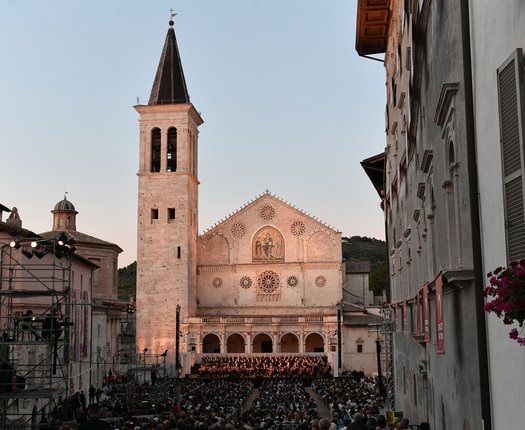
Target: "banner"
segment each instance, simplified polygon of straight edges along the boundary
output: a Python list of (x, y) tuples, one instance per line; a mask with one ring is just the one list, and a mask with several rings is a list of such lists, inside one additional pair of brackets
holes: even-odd
[(445, 354), (444, 333), (443, 309), (442, 294), (442, 290), (443, 286), (442, 281), (442, 277), (441, 272), (437, 277), (435, 281), (436, 303), (436, 346), (438, 354)]
[(395, 325), (394, 330), (397, 331), (398, 323), (398, 303), (394, 303), (393, 309), (394, 311), (394, 323)]
[(407, 330), (407, 302), (405, 299), (403, 302), (403, 307), (402, 316), (403, 320), (402, 322), (404, 331)]
[(418, 320), (417, 322), (418, 312), (419, 301), (418, 299), (419, 293), (418, 293), (412, 302), (411, 307), (411, 319), (412, 327), (411, 327), (413, 336), (417, 336), (418, 334)]
[(421, 314), (420, 309), (421, 305), (420, 301), (421, 295), (419, 291), (416, 296), (416, 303), (415, 301), (416, 309), (416, 321), (415, 330), (416, 336), (421, 336)]
[(422, 309), (423, 319), (423, 330), (424, 342), (426, 343), (430, 342), (430, 334), (429, 315), (429, 311), (428, 288), (428, 283), (426, 283), (423, 288), (423, 299), (422, 297), (423, 303)]

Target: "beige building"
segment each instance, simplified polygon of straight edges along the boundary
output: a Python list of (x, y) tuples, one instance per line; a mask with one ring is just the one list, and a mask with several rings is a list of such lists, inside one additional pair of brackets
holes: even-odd
[(121, 337), (121, 327), (127, 303), (118, 300), (118, 256), (123, 250), (117, 245), (78, 231), (76, 217), (78, 213), (72, 203), (65, 198), (58, 202), (52, 211), (53, 217), (53, 230), (40, 234), (45, 238), (57, 238), (63, 231), (69, 239), (74, 240), (77, 254), (88, 260), (96, 266), (92, 274), (90, 288), (92, 292), (91, 309), (92, 314), (90, 343), (91, 347), (91, 374), (89, 379), (95, 387), (101, 385), (105, 372), (120, 370), (120, 364), (123, 360), (120, 341)]
[[(39, 235), (22, 227), (22, 220), (14, 207), (5, 223), (0, 215), (0, 333), (2, 341), (0, 347), (0, 406), (3, 412), (0, 418), (0, 428), (18, 428), (36, 422), (43, 411), (48, 412), (62, 399), (75, 392), (89, 388), (90, 376), (91, 331), (91, 287), (92, 273), (97, 267), (93, 262), (75, 252), (70, 244), (63, 244), (63, 238), (59, 233), (54, 236)], [(6, 211), (5, 206), (0, 205), (0, 209)]]
[[(364, 307), (350, 304), (343, 307), (343, 284), (348, 278), (342, 258), (340, 233), (267, 191), (203, 234), (198, 236), (198, 128), (203, 121), (188, 95), (172, 23), (168, 31), (148, 105), (135, 106), (140, 118), (137, 272), (137, 347), (146, 359), (167, 351), (167, 362), (174, 362), (178, 334), (185, 372), (204, 353), (329, 353), (330, 359), (341, 358), (333, 364), (340, 369), (361, 369), (370, 374), (375, 371), (375, 336), (368, 332), (368, 323), (377, 321), (376, 317), (363, 313)], [(180, 308), (180, 325), (177, 333), (176, 307)], [(355, 353), (368, 359), (353, 359)], [(338, 323), (338, 304), (341, 311)]]

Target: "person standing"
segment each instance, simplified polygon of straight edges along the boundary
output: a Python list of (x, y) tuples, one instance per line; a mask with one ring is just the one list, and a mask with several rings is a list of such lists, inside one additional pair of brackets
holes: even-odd
[(89, 399), (89, 403), (92, 404), (95, 402), (96, 389), (95, 388), (93, 385), (90, 385), (90, 387), (88, 391)]

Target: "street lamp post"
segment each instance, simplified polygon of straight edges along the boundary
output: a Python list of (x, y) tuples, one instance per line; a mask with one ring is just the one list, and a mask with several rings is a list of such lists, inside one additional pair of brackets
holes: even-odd
[(146, 382), (146, 353), (148, 352), (148, 348), (146, 346), (143, 351), (144, 356), (143, 360), (144, 372), (144, 385)]
[(338, 302), (337, 307), (337, 341), (338, 347), (337, 345), (338, 361), (338, 375), (340, 375), (342, 370), (342, 312), (343, 304)]
[(175, 343), (175, 369), (177, 381), (176, 382), (176, 401), (177, 405), (180, 405), (180, 398), (181, 394), (180, 379), (179, 381), (180, 375), (180, 311), (181, 307), (177, 303), (176, 310), (176, 325), (175, 330), (176, 328), (175, 338), (176, 342)]

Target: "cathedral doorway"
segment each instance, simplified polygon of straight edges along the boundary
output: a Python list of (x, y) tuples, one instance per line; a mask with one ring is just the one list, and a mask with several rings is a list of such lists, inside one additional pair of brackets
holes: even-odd
[(286, 353), (295, 353), (299, 352), (299, 342), (297, 336), (291, 333), (286, 333), (281, 339), (281, 352)]
[(253, 352), (256, 353), (272, 353), (273, 351), (273, 344), (272, 340), (270, 336), (262, 333), (255, 336), (253, 342)]
[(234, 333), (228, 337), (226, 347), (227, 345), (227, 353), (245, 353), (245, 342), (244, 337), (237, 333)]
[(202, 341), (203, 353), (219, 353), (221, 352), (220, 347), (220, 340), (218, 336), (210, 333), (205, 336), (204, 337)]
[(305, 352), (324, 352), (324, 343), (323, 338), (320, 334), (316, 333), (311, 333), (306, 337), (305, 344)]

